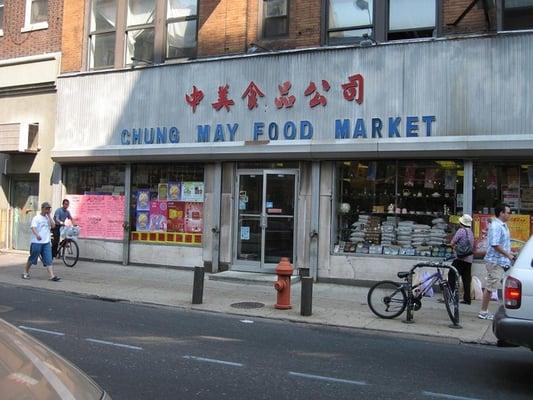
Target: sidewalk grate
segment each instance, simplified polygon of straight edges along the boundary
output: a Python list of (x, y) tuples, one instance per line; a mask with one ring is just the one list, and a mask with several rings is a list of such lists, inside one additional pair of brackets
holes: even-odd
[(231, 307), (235, 308), (244, 309), (253, 309), (265, 307), (263, 303), (255, 302), (238, 302), (240, 303), (235, 303), (231, 304)]

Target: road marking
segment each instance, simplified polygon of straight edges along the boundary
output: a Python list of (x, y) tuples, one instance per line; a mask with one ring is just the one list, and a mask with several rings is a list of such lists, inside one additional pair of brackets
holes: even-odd
[(431, 392), (427, 391), (423, 391), (422, 393), (427, 396), (431, 397), (447, 399), (454, 400), (481, 400), (478, 398), (466, 397), (462, 396), (458, 396), (440, 393)]
[(207, 358), (192, 356), (187, 355), (182, 357), (185, 359), (190, 359), (198, 361), (214, 363), (232, 366), (238, 367), (242, 367), (243, 365), (244, 364), (232, 362)]
[(245, 320), (240, 320), (240, 322), (249, 324), (253, 324), (254, 322), (253, 320), (243, 319)]
[(112, 342), (94, 339), (90, 338), (86, 338), (85, 340), (91, 342), (101, 344), (108, 345), (125, 348), (136, 350), (143, 350), (143, 348), (135, 346), (123, 344)]
[(345, 383), (363, 386), (363, 385), (367, 385), (367, 383), (362, 381), (358, 381), (329, 377), (317, 375), (308, 374), (289, 371), (289, 375), (305, 378), (310, 379), (314, 379), (327, 381), (341, 383)]
[(24, 330), (33, 331), (50, 334), (60, 336), (65, 336), (65, 334), (61, 332), (45, 330), (21, 325), (20, 324), (19, 328)]

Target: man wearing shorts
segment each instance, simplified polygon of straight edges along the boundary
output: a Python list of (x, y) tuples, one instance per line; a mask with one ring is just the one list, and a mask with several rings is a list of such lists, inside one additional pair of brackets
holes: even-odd
[(29, 271), (32, 264), (36, 266), (39, 256), (41, 256), (44, 268), (45, 266), (48, 272), (50, 281), (58, 281), (61, 279), (53, 274), (52, 261), (51, 245), (50, 241), (51, 237), (51, 230), (56, 226), (51, 216), (51, 206), (47, 201), (41, 204), (41, 212), (32, 219), (31, 226), (32, 235), (30, 249), (30, 255), (25, 266), (25, 270), (21, 277), (24, 279), (30, 279)]
[(481, 309), (478, 315), (479, 319), (485, 319), (492, 320), (494, 315), (488, 312), (488, 307), (492, 292), (502, 288), (502, 281), (504, 273), (511, 265), (515, 257), (511, 252), (511, 244), (509, 228), (506, 223), (511, 215), (509, 206), (503, 204), (495, 207), (495, 215), (490, 224), (487, 237), (487, 252), (485, 258), (487, 273), (487, 283), (483, 295)]

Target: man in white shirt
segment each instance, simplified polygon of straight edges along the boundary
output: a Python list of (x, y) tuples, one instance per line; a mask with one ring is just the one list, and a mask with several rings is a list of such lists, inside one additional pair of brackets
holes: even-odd
[(29, 272), (31, 265), (36, 265), (40, 255), (42, 259), (43, 266), (47, 268), (49, 276), (49, 280), (55, 282), (61, 279), (55, 275), (54, 276), (52, 265), (52, 256), (50, 238), (51, 240), (51, 229), (55, 227), (55, 223), (51, 217), (51, 206), (47, 201), (41, 204), (41, 212), (32, 219), (31, 226), (32, 235), (30, 249), (30, 255), (26, 264), (24, 273), (22, 275), (22, 279), (30, 279)]

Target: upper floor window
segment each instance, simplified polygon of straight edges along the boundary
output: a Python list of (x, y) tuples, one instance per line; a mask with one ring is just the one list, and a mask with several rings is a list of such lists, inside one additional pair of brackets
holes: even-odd
[(327, 38), (329, 44), (340, 44), (357, 42), (361, 40), (364, 34), (369, 36), (373, 36), (373, 24), (374, 4), (373, 0), (328, 0), (328, 21)]
[(26, 0), (25, 15), (25, 24), (22, 30), (23, 32), (28, 31), (40, 29), (44, 29), (48, 28), (48, 0)]
[(533, 0), (503, 0), (503, 16), (502, 20), (503, 26), (503, 30), (510, 30), (533, 29)]
[(89, 69), (112, 68), (115, 62), (116, 21), (117, 11), (116, 0), (93, 0), (91, 8), (89, 35)]
[(262, 38), (270, 38), (288, 35), (288, 0), (263, 0), (262, 15), (263, 15), (262, 28)]
[(167, 7), (166, 58), (179, 58), (192, 57), (195, 55), (197, 42), (197, 23), (198, 19), (197, 4), (197, 0), (168, 0)]
[(126, 55), (126, 64), (130, 64), (133, 61), (138, 61), (146, 63), (153, 63), (154, 55), (154, 48), (155, 28), (154, 24), (155, 18), (155, 0), (128, 0), (127, 24), (126, 33), (127, 40)]
[(4, 0), (0, 0), (0, 36), (4, 35), (3, 34), (3, 26), (4, 8)]
[(436, 2), (428, 0), (389, 0), (389, 22), (387, 40), (408, 39), (433, 36), (433, 32), (436, 24)]
[(88, 65), (89, 69), (121, 67), (128, 65), (161, 63), (166, 59), (195, 57), (197, 45), (198, 0), (92, 0), (90, 17)]

